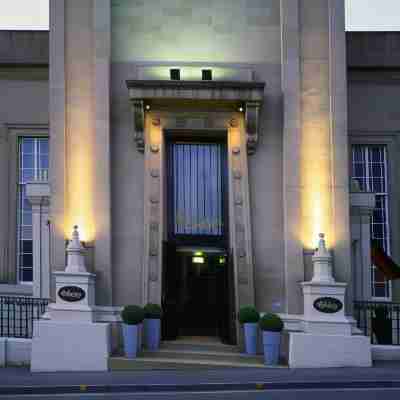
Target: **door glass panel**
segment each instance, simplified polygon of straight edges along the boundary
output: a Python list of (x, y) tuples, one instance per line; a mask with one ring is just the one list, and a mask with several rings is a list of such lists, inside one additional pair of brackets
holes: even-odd
[(222, 167), (224, 146), (216, 143), (172, 143), (170, 146), (169, 157), (171, 178), (169, 191), (172, 195), (173, 235), (222, 236), (224, 231), (223, 210), (223, 178)]

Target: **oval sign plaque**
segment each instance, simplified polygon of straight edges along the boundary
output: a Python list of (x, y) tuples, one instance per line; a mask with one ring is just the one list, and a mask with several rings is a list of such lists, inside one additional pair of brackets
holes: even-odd
[(322, 297), (317, 299), (316, 299), (313, 304), (314, 308), (319, 311), (323, 313), (335, 313), (340, 311), (343, 307), (343, 305), (341, 301), (335, 298), (329, 297)]
[(83, 289), (77, 286), (65, 286), (60, 288), (58, 292), (58, 296), (63, 300), (69, 302), (76, 302), (81, 300), (85, 298), (86, 293)]

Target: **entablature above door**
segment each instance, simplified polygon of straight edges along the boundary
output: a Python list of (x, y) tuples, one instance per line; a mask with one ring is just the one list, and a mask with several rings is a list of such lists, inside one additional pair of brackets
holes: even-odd
[(129, 92), (129, 98), (132, 105), (134, 118), (134, 137), (139, 151), (143, 153), (145, 144), (144, 131), (145, 112), (154, 105), (166, 108), (170, 107), (183, 109), (197, 107), (212, 107), (213, 111), (225, 111), (230, 110), (236, 112), (240, 110), (245, 113), (245, 121), (247, 140), (247, 149), (249, 154), (253, 154), (256, 150), (259, 133), (259, 114), (263, 102), (265, 82), (223, 81), (193, 81), (171, 80), (127, 80), (126, 82)]

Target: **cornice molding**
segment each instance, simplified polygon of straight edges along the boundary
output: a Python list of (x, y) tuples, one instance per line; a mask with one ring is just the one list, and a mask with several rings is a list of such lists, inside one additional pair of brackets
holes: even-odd
[(145, 145), (144, 125), (146, 108), (145, 103), (154, 101), (167, 103), (172, 99), (176, 105), (177, 101), (182, 101), (183, 108), (188, 101), (193, 103), (198, 101), (210, 103), (217, 110), (223, 107), (230, 106), (235, 112), (238, 104), (244, 108), (247, 139), (247, 146), (248, 154), (254, 154), (257, 146), (259, 134), (259, 113), (263, 102), (265, 85), (265, 82), (223, 81), (191, 81), (157, 80), (126, 80), (130, 101), (132, 105), (134, 125), (134, 139), (136, 143), (138, 151), (143, 152)]

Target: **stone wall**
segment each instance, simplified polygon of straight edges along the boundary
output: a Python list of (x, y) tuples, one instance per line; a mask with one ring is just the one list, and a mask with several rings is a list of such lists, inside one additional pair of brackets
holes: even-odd
[(132, 1), (112, 0), (112, 61), (119, 62), (144, 61), (149, 62), (242, 62), (246, 63), (263, 62), (280, 62), (280, 0), (161, 0), (138, 0)]

